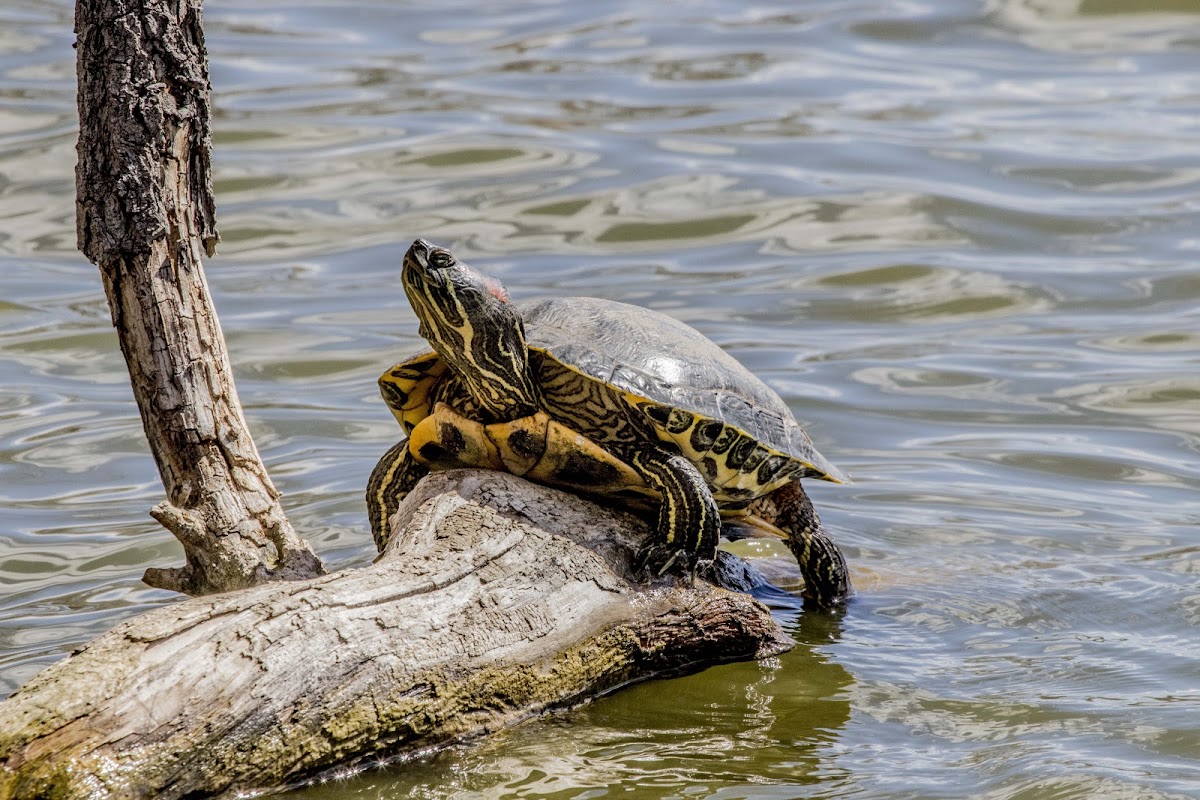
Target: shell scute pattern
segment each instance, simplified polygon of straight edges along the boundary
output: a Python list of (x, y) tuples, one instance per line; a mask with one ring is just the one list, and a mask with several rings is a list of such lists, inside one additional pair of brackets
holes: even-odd
[(546, 411), (553, 417), (598, 442), (614, 442), (632, 444), (653, 439), (653, 427), (646, 422), (644, 416), (634, 410), (625, 394), (559, 361), (556, 357), (533, 350)]
[(772, 454), (767, 457), (758, 468), (756, 480), (758, 484), (765, 486), (770, 485), (780, 476), (780, 471), (789, 463), (790, 459), (780, 454)]
[(637, 399), (632, 402), (654, 423), (659, 440), (678, 450), (697, 466), (719, 501), (743, 500), (751, 498), (784, 482), (791, 474), (784, 468), (795, 463), (790, 456), (761, 443), (735, 426), (679, 409)]
[(621, 387), (627, 392), (639, 397), (646, 397), (663, 391), (661, 387), (647, 375), (640, 371), (627, 366), (618, 364), (612, 370), (606, 382)]
[(689, 441), (690, 449), (695, 453), (703, 455), (708, 454), (720, 434), (725, 428), (724, 424), (717, 420), (699, 419), (692, 428), (689, 435)]
[[(540, 393), (548, 414), (597, 442), (629, 444), (657, 440), (672, 446), (696, 464), (720, 501), (739, 500), (769, 490), (797, 477), (817, 477), (844, 483), (847, 478), (820, 455), (777, 394), (715, 344), (682, 322), (640, 308), (591, 297), (537, 301), (520, 305)], [(436, 353), (425, 353), (393, 367), (380, 378), (380, 391), (408, 433), (441, 400), (470, 413), (473, 402)]]
[(677, 435), (690, 431), (694, 424), (696, 419), (695, 415), (682, 409), (677, 408), (673, 408), (668, 410), (666, 421), (663, 427), (667, 433), (672, 434), (674, 439), (679, 437)]

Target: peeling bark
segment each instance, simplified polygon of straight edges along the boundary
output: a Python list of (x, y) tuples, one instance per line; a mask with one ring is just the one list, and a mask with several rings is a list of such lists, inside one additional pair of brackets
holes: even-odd
[[(693, 588), (675, 579), (650, 587), (631, 582), (632, 562), (649, 531), (640, 520), (501, 472), (459, 471), (428, 476), (400, 506), (390, 547), (368, 568), (181, 602), (125, 623), (45, 671), (0, 706), (0, 799), (231, 797), (257, 788), (292, 784), (328, 771), (403, 757), (580, 702), (634, 681), (724, 661), (767, 656), (792, 646), (763, 606), (748, 596), (698, 581)], [(740, 560), (723, 553), (713, 579), (744, 590), (751, 580)]]
[(145, 431), (168, 498), (152, 512), (185, 546), (185, 567), (147, 570), (144, 579), (150, 585), (197, 595), (246, 587), (270, 580), (307, 578), (324, 573), (319, 560), (289, 524), (242, 416), (224, 343), (202, 270), (202, 251), (212, 256), (217, 240), (210, 172), (210, 91), (199, 0), (80, 0), (76, 12), (80, 130), (77, 173), (77, 233), (79, 249), (99, 267)]

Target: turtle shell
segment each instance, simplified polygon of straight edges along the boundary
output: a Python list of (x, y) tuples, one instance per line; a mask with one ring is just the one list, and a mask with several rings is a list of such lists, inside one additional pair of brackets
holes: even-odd
[[(546, 299), (519, 304), (529, 347), (582, 374), (667, 409), (684, 412), (683, 431), (693, 427), (691, 415), (735, 427), (745, 436), (806, 466), (805, 475), (842, 483), (850, 481), (818, 452), (779, 395), (731, 356), (697, 330), (669, 316), (645, 308), (598, 298), (575, 297)], [(655, 418), (658, 428), (671, 427), (669, 419)]]
[[(579, 392), (579, 379), (565, 381), (570, 390), (564, 397), (556, 397), (552, 386), (542, 385), (546, 400), (576, 430), (611, 433), (621, 425), (613, 416), (635, 406), (648, 417), (661, 440), (673, 442), (700, 467), (723, 501), (755, 496), (787, 474), (848, 484), (848, 478), (819, 453), (778, 394), (704, 335), (674, 318), (645, 308), (597, 298), (577, 297), (545, 299), (518, 304), (530, 350), (566, 369), (611, 391)], [(378, 384), (387, 404), (407, 434), (430, 413), (433, 406), (453, 382), (449, 368), (435, 352), (424, 352), (394, 366), (382, 375)], [(788, 460), (799, 469), (782, 469)], [(771, 461), (761, 471), (756, 467), (764, 460)]]

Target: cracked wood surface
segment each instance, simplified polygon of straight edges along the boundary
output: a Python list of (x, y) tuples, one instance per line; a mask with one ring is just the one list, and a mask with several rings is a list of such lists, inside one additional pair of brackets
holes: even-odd
[(319, 559), (291, 527), (249, 432), (238, 401), (226, 349), (202, 270), (202, 253), (212, 255), (217, 239), (210, 173), (211, 150), (208, 69), (198, 0), (79, 0), (76, 9), (78, 96), (77, 236), (80, 250), (98, 265), (147, 438), (168, 498), (151, 512), (184, 546), (186, 565), (180, 568), (146, 570), (147, 584), (195, 595), (230, 590), (273, 580), (311, 577), (324, 572)]
[[(718, 662), (766, 656), (791, 647), (765, 607), (748, 596), (699, 581), (692, 587), (673, 579), (650, 587), (629, 582), (631, 563), (648, 530), (635, 518), (500, 472), (457, 471), (431, 475), (405, 500), (395, 518), (396, 536), (374, 565), (302, 581), (280, 582), (182, 602), (127, 621), (32, 680), (0, 706), (0, 798), (231, 797), (239, 792), (294, 783), (329, 771), (401, 757), (501, 727), (550, 709), (569, 706), (633, 681)], [(713, 579), (743, 590), (750, 579), (742, 562), (723, 552)]]

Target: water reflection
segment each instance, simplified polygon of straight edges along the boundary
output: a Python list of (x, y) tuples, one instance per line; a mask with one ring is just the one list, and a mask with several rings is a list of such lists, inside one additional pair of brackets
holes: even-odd
[(451, 749), (423, 759), (419, 771), (406, 764), (330, 784), (309, 787), (296, 793), (297, 798), (437, 798), (600, 797), (615, 793), (633, 798), (737, 797), (748, 783), (764, 787), (763, 797), (787, 797), (820, 786), (829, 792), (848, 777), (827, 763), (831, 747), (851, 717), (851, 673), (827, 657), (824, 647), (837, 640), (841, 629), (838, 615), (798, 615), (795, 599), (775, 595), (799, 647), (787, 654), (756, 664), (736, 664), (713, 668), (698, 674), (637, 685), (569, 712), (538, 719), (480, 743)]

